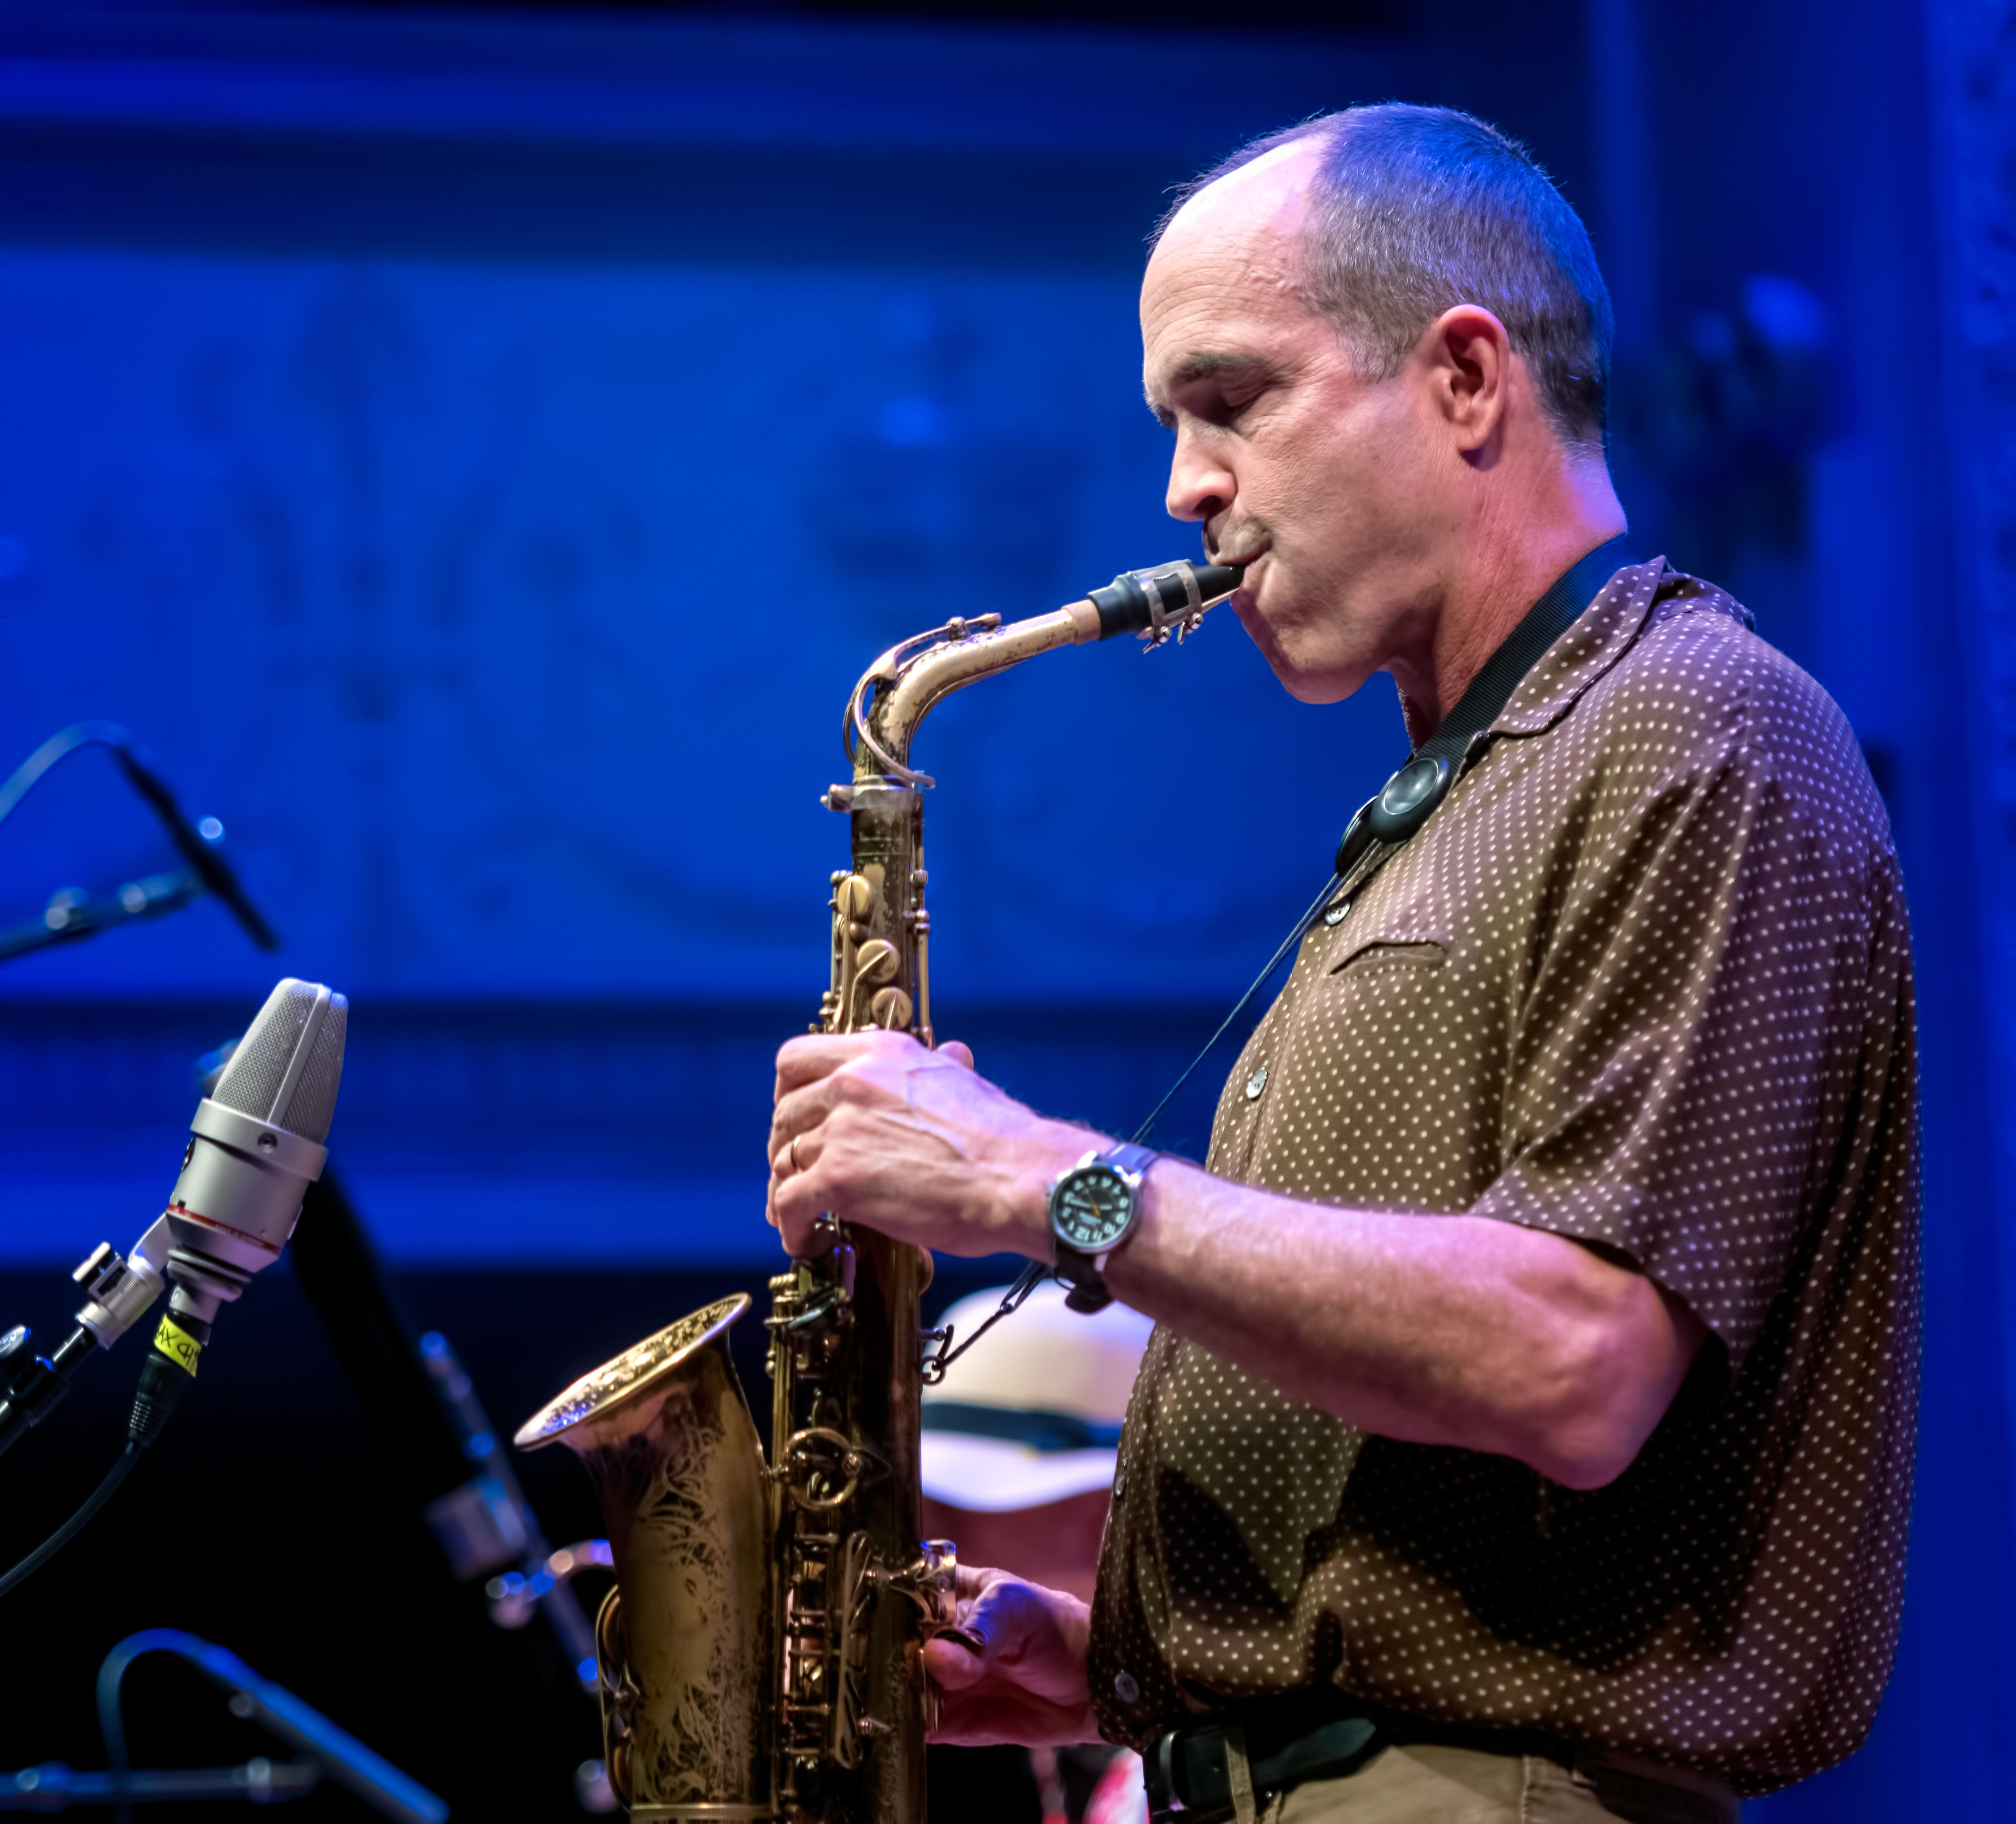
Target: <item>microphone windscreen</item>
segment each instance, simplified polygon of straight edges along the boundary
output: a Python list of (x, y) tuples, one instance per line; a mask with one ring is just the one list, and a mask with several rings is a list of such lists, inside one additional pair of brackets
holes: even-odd
[(347, 1022), (347, 999), (318, 985), (290, 978), (276, 985), (221, 1075), (211, 1098), (223, 1105), (321, 1145), (329, 1131), (343, 1065)]

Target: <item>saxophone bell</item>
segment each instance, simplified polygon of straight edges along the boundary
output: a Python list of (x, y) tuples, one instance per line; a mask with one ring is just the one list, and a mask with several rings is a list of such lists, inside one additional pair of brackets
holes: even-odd
[(635, 1819), (733, 1824), (775, 1817), (766, 1599), (772, 1537), (768, 1480), (753, 1418), (725, 1343), (725, 1332), (751, 1308), (750, 1297), (740, 1293), (691, 1314), (577, 1381), (519, 1429), (513, 1443), (527, 1451), (559, 1441), (575, 1453), (599, 1485), (617, 1583), (603, 1602), (596, 1625), (607, 1771), (612, 1790)]

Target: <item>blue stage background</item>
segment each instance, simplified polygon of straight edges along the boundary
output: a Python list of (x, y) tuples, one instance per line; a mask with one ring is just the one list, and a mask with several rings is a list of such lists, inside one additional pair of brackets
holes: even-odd
[[(1166, 442), (1139, 404), (1132, 294), (1163, 191), (1249, 134), (1345, 102), (1397, 96), (1474, 107), (1529, 140), (1590, 221), (1619, 306), (1618, 468), (1639, 546), (1727, 582), (1848, 710), (1890, 803), (1912, 890), (1924, 1004), (1930, 1268), (1924, 1462), (1900, 1674), (1869, 1750), (1841, 1772), (1753, 1809), (1768, 1819), (2016, 1816), (2016, 1602), (2010, 1479), (2016, 1149), (2016, 366), (2011, 366), (2016, 16), (2007, 4), (1553, 0), (1520, 19), (1395, 9), (1364, 32), (1211, 34), (683, 16), (10, 9), (0, 37), (0, 770), (68, 722), (116, 718), (224, 845), (286, 944), (261, 957), (216, 905), (10, 965), (0, 979), (0, 1261), (54, 1275), (99, 1240), (130, 1241), (171, 1180), (198, 1052), (239, 1029), (278, 972), (325, 979), (353, 997), (352, 1047), (333, 1141), (382, 1249), (416, 1271), (715, 1270), (747, 1283), (769, 1265), (760, 1210), (769, 1055), (823, 988), (827, 872), (844, 858), (845, 828), (815, 802), (837, 771), (841, 701), (877, 648), (953, 612), (1031, 613), (1194, 543), (1160, 511)], [(1132, 1126), (1319, 883), (1341, 824), (1405, 746), (1387, 687), (1320, 711), (1287, 700), (1228, 617), (1182, 651), (1064, 654), (958, 698), (925, 736), (938, 1020), (1018, 1094), (1107, 1127)], [(35, 918), (53, 889), (111, 890), (172, 856), (100, 752), (67, 760), (0, 830), (0, 925)]]

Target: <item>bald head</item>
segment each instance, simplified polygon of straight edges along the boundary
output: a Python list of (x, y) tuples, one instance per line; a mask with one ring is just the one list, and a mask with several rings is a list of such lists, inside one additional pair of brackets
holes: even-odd
[(1311, 186), (1319, 171), (1322, 147), (1313, 139), (1301, 138), (1283, 143), (1208, 183), (1196, 186), (1165, 219), (1157, 233), (1150, 263), (1168, 253), (1193, 256), (1202, 250), (1244, 248), (1257, 236), (1291, 247), (1301, 236), (1308, 211)]

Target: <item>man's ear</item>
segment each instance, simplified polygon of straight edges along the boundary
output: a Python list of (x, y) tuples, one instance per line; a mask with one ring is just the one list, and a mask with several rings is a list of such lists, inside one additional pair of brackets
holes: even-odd
[(1461, 452), (1474, 459), (1486, 452), (1499, 430), (1506, 406), (1513, 355), (1506, 326), (1494, 314), (1478, 305), (1456, 305), (1442, 314), (1422, 336), (1416, 353), (1427, 370), (1433, 403), (1450, 427)]

